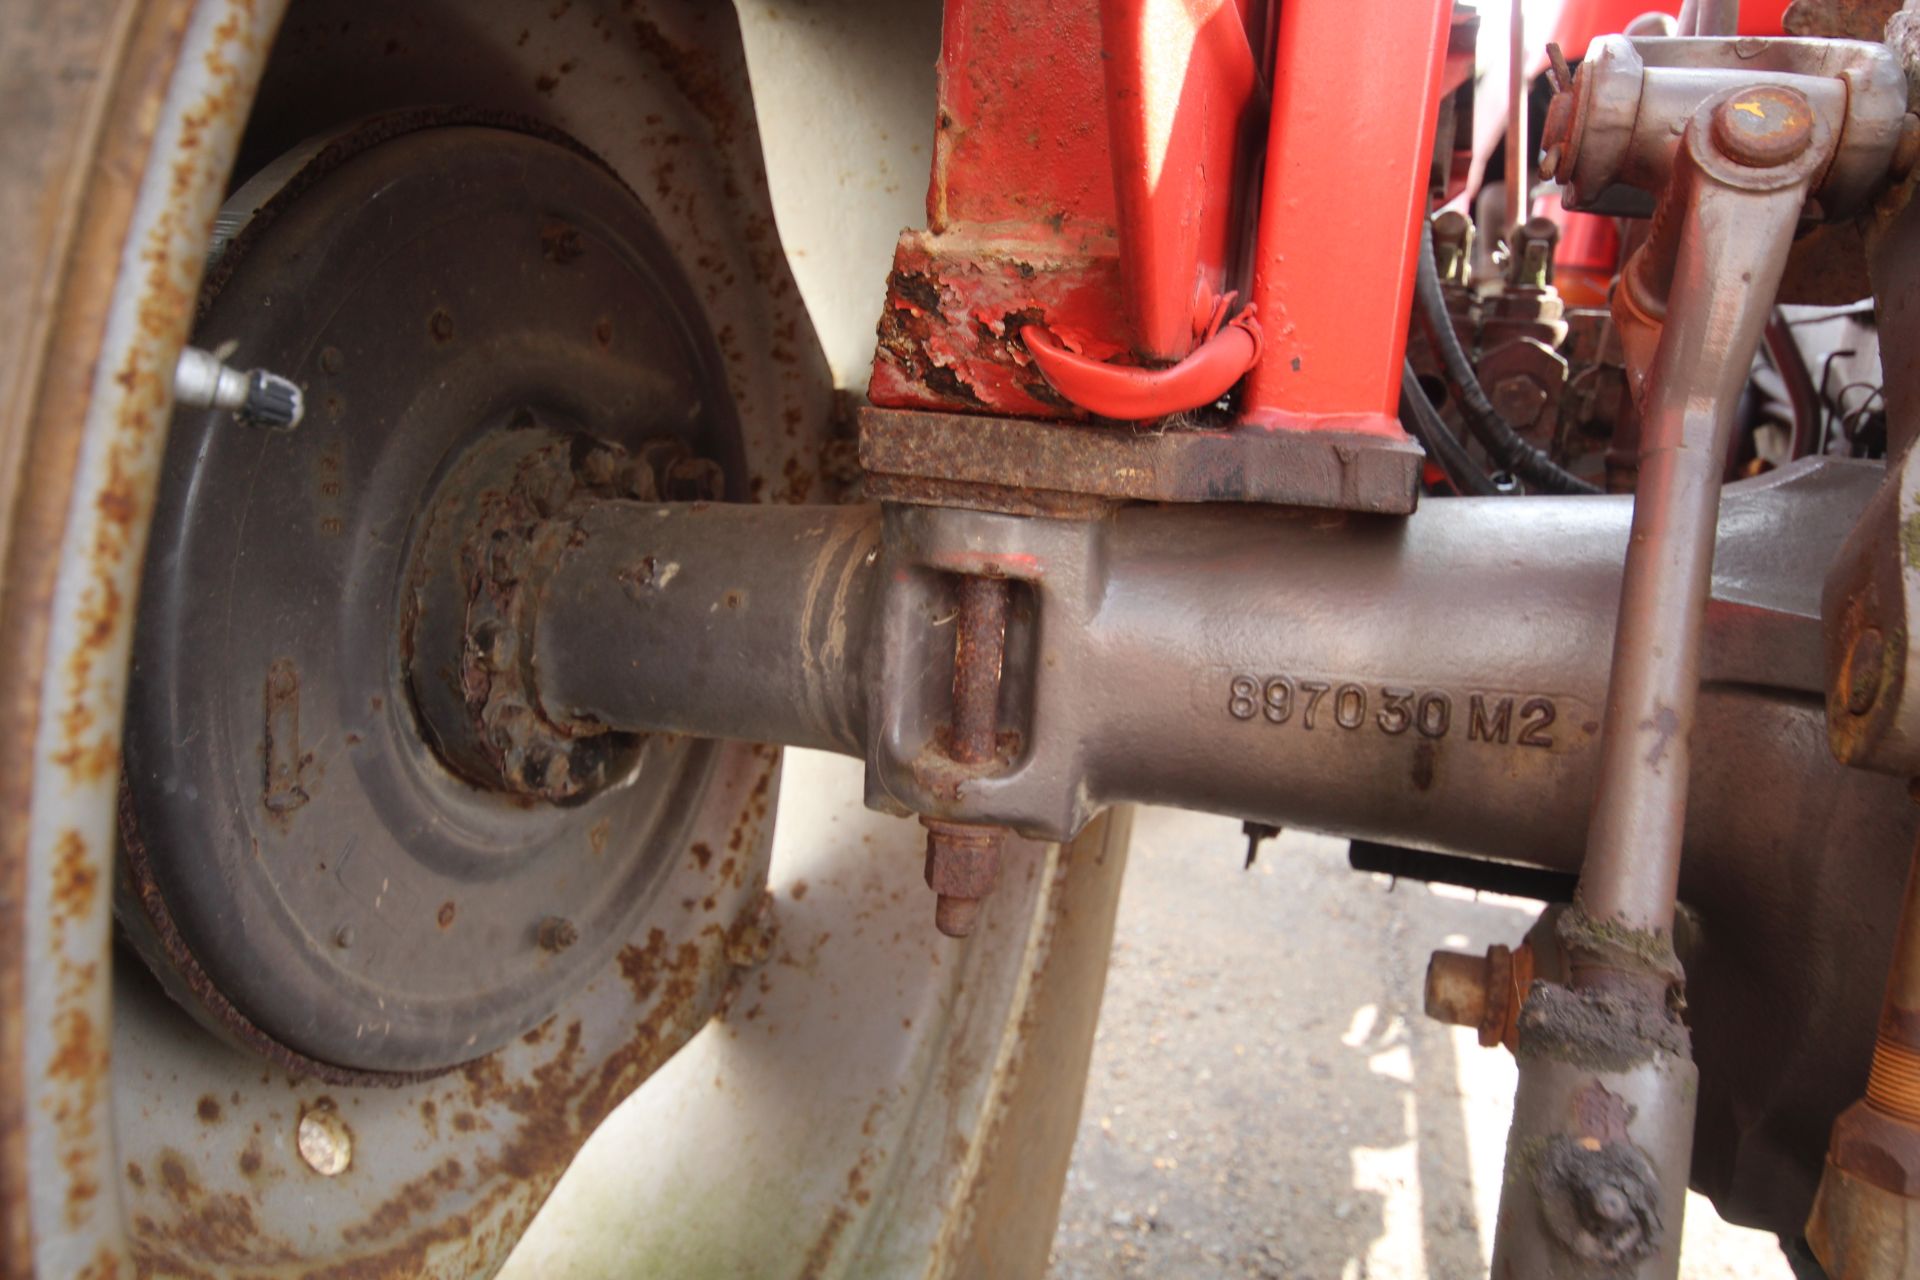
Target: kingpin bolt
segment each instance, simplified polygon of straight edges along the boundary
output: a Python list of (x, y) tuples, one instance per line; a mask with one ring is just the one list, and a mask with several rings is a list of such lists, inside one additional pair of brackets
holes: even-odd
[(1711, 124), (1711, 137), (1716, 146), (1734, 162), (1757, 168), (1771, 168), (1786, 164), (1804, 152), (1812, 140), (1813, 113), (1804, 95), (1782, 86), (1763, 86), (1730, 96), (1715, 109)]
[[(1010, 586), (1003, 578), (968, 575), (957, 579), (953, 681), (953, 713), (947, 745), (950, 760), (963, 767), (985, 766), (994, 760), (997, 747), (998, 701), (1004, 660)], [(921, 817), (928, 833), (925, 873), (928, 885), (937, 894), (936, 927), (946, 936), (963, 937), (972, 931), (982, 900), (997, 880), (1006, 831), (994, 826)]]
[(1884, 674), (1885, 644), (1881, 631), (1869, 625), (1856, 634), (1849, 649), (1843, 672), (1847, 710), (1851, 715), (1862, 716), (1871, 711), (1877, 700)]

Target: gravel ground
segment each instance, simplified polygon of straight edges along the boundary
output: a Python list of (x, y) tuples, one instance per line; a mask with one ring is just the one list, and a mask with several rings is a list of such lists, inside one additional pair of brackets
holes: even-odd
[[(1344, 841), (1290, 833), (1266, 845), (1252, 872), (1239, 870), (1245, 844), (1234, 821), (1147, 808), (1138, 817), (1082, 1122), (1049, 1273), (1056, 1280), (1236, 1276), (1316, 1280), (1460, 1280), (1485, 1276), (1515, 1075), (1506, 1052), (1480, 1049), (1472, 1032), (1429, 1022), (1419, 1009), (1426, 956), (1438, 946), (1469, 950), (1516, 941), (1532, 921), (1536, 904), (1360, 875), (1346, 868)], [(1792, 1280), (1772, 1237), (1724, 1224), (1697, 1195), (1689, 1198), (1682, 1280)]]

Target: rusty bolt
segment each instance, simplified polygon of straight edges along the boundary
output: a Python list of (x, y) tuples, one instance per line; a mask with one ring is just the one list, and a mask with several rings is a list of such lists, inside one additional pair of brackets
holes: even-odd
[(1576, 1259), (1612, 1268), (1637, 1262), (1656, 1252), (1663, 1229), (1657, 1209), (1659, 1178), (1645, 1157), (1627, 1141), (1602, 1141), (1590, 1135), (1559, 1134), (1550, 1139), (1535, 1159), (1533, 1177), (1543, 1216), (1552, 1234)]
[(541, 921), (537, 934), (538, 945), (544, 952), (555, 953), (565, 951), (578, 941), (579, 935), (577, 928), (570, 920), (562, 917), (547, 917)]
[(617, 483), (626, 460), (624, 451), (607, 444), (596, 442), (586, 450), (575, 465), (575, 474), (582, 483), (594, 488), (611, 487)]
[(1534, 975), (1534, 963), (1531, 945), (1523, 943), (1518, 949), (1494, 945), (1483, 956), (1436, 950), (1431, 956), (1425, 984), (1424, 1001), (1426, 1015), (1444, 1023), (1475, 1028), (1482, 1047), (1516, 1043), (1518, 1013)]
[(1884, 674), (1885, 644), (1883, 634), (1876, 628), (1870, 626), (1862, 629), (1855, 636), (1848, 652), (1843, 672), (1847, 709), (1851, 715), (1862, 716), (1871, 711), (1878, 697)]
[(1710, 132), (1716, 146), (1733, 161), (1753, 167), (1770, 168), (1788, 163), (1806, 150), (1812, 139), (1813, 117), (1811, 107), (1802, 94), (1782, 86), (1762, 86), (1730, 96), (1714, 110)]
[(936, 928), (949, 937), (965, 937), (972, 931), (984, 899), (997, 881), (1005, 833), (1001, 828), (922, 817), (921, 821), (928, 831), (925, 871), (926, 884), (936, 893)]

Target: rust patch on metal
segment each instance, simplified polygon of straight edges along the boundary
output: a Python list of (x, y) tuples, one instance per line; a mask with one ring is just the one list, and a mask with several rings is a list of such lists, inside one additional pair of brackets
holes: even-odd
[(817, 1280), (824, 1275), (838, 1241), (852, 1220), (852, 1213), (844, 1206), (836, 1205), (822, 1231), (809, 1250), (799, 1275), (799, 1280)]
[(635, 39), (642, 49), (654, 58), (682, 96), (711, 124), (715, 146), (722, 149), (730, 146), (739, 127), (738, 105), (742, 97), (732, 79), (706, 50), (679, 45), (667, 36), (656, 23), (644, 16), (636, 16), (631, 24)]
[(99, 883), (99, 876), (85, 843), (76, 831), (66, 830), (56, 843), (53, 881), (54, 911), (70, 920), (81, 920), (92, 912)]
[(927, 501), (1021, 514), (1075, 516), (1098, 515), (1102, 505), (1122, 500), (1167, 502), (1222, 501), (1312, 505), (1402, 515), (1414, 509), (1416, 473), (1424, 458), (1417, 445), (1384, 447), (1380, 440), (1332, 428), (1302, 431), (1212, 425), (1195, 415), (1155, 425), (1082, 423), (871, 407), (860, 411), (859, 459), (867, 471), (866, 496), (901, 501)]
[(140, 1240), (141, 1255), (136, 1261), (136, 1275), (170, 1274), (203, 1275), (206, 1267), (271, 1266), (295, 1261), (299, 1253), (287, 1242), (262, 1231), (251, 1198), (236, 1193), (212, 1191), (202, 1186), (186, 1157), (177, 1151), (163, 1150), (158, 1169), (159, 1190), (173, 1211), (163, 1223), (148, 1214), (136, 1215), (134, 1225)]
[(464, 1181), (465, 1171), (459, 1160), (449, 1157), (425, 1174), (401, 1185), (366, 1219), (342, 1232), (342, 1238), (350, 1243), (366, 1243), (396, 1234), (406, 1229), (416, 1214), (423, 1216), (431, 1212), (444, 1194), (459, 1187)]
[(1019, 338), (1023, 327), (1112, 291), (1117, 305), (1118, 260), (1093, 257), (1039, 272), (1021, 255), (1023, 245), (950, 247), (935, 235), (908, 231), (899, 242), (879, 326), (871, 395), (877, 404), (1074, 419), (1083, 415), (1050, 386)]
[(264, 687), (265, 726), (263, 735), (264, 805), (271, 815), (283, 818), (308, 803), (309, 795), (302, 785), (302, 774), (311, 756), (302, 752), (299, 735), (300, 679), (298, 669), (290, 658), (275, 659), (269, 668)]

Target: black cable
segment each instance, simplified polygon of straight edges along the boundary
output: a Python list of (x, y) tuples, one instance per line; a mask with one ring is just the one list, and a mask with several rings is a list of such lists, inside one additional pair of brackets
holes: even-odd
[(1455, 333), (1438, 277), (1430, 222), (1423, 218), (1416, 276), (1416, 310), (1431, 345), (1439, 356), (1448, 381), (1461, 406), (1461, 416), (1499, 469), (1512, 473), (1536, 490), (1558, 494), (1597, 494), (1599, 488), (1565, 470), (1546, 455), (1523, 440), (1489, 402)]
[(1419, 383), (1410, 361), (1404, 361), (1400, 413), (1404, 425), (1441, 467), (1457, 492), (1478, 496), (1496, 496), (1501, 492), (1492, 480), (1474, 462), (1441, 417)]

